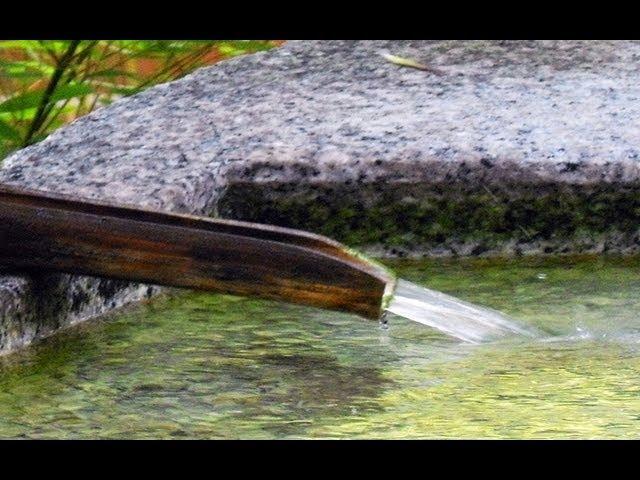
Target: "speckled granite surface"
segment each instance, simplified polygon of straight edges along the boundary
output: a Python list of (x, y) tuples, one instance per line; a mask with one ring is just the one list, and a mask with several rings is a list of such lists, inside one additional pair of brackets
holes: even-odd
[[(636, 251), (640, 242), (637, 227), (640, 216), (640, 42), (291, 42), (276, 50), (230, 60), (123, 100), (80, 119), (36, 145), (13, 154), (0, 168), (0, 182), (168, 210), (229, 216), (319, 231), (364, 249), (382, 254), (469, 254), (594, 251)], [(0, 352), (15, 348), (65, 325), (154, 293), (146, 287), (106, 283), (94, 279), (53, 276), (45, 281), (20, 277), (0, 277)], [(383, 51), (417, 60), (442, 70), (443, 76), (390, 64), (378, 54)], [(57, 302), (48, 301), (51, 289), (58, 289)]]

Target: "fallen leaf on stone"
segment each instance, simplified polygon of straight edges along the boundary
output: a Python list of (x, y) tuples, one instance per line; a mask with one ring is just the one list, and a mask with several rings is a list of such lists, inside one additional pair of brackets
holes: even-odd
[(430, 72), (442, 76), (443, 72), (437, 69), (428, 66), (409, 58), (402, 57), (390, 54), (385, 52), (381, 52), (381, 56), (388, 61), (397, 65), (421, 70)]

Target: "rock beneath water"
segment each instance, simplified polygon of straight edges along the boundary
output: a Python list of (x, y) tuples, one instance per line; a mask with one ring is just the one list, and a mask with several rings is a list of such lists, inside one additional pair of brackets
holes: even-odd
[[(333, 236), (350, 245), (385, 255), (483, 255), (506, 253), (636, 252), (640, 243), (638, 228), (640, 217), (640, 101), (640, 42), (417, 41), (317, 42), (290, 42), (278, 49), (233, 59), (114, 103), (64, 127), (40, 143), (11, 155), (0, 168), (0, 182), (110, 201), (180, 212), (219, 215), (306, 229)], [(153, 288), (89, 278), (53, 275), (40, 278), (0, 276), (0, 352), (18, 348), (59, 328), (155, 293)], [(383, 52), (412, 59), (437, 69), (440, 74), (399, 66), (383, 58)]]

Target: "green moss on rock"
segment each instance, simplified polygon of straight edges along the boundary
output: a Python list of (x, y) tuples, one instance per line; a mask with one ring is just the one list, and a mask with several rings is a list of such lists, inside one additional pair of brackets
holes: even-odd
[(588, 250), (597, 244), (610, 250), (637, 248), (640, 219), (640, 189), (636, 185), (574, 186), (543, 185), (537, 186), (512, 186), (493, 191), (483, 187), (473, 189), (467, 186), (399, 185), (384, 187), (378, 185), (306, 187), (306, 191), (298, 185), (253, 185), (243, 184), (230, 187), (218, 206), (222, 216), (307, 230), (329, 236), (350, 246), (367, 250), (376, 247), (391, 256), (453, 248), (451, 254), (478, 255), (497, 250), (518, 253), (518, 246), (537, 244), (542, 253), (574, 253)]

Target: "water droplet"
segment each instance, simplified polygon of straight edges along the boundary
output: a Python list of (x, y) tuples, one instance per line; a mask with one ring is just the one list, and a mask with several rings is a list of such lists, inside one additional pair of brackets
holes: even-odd
[(386, 310), (382, 315), (379, 322), (381, 330), (388, 330), (389, 327), (388, 322), (388, 313)]

